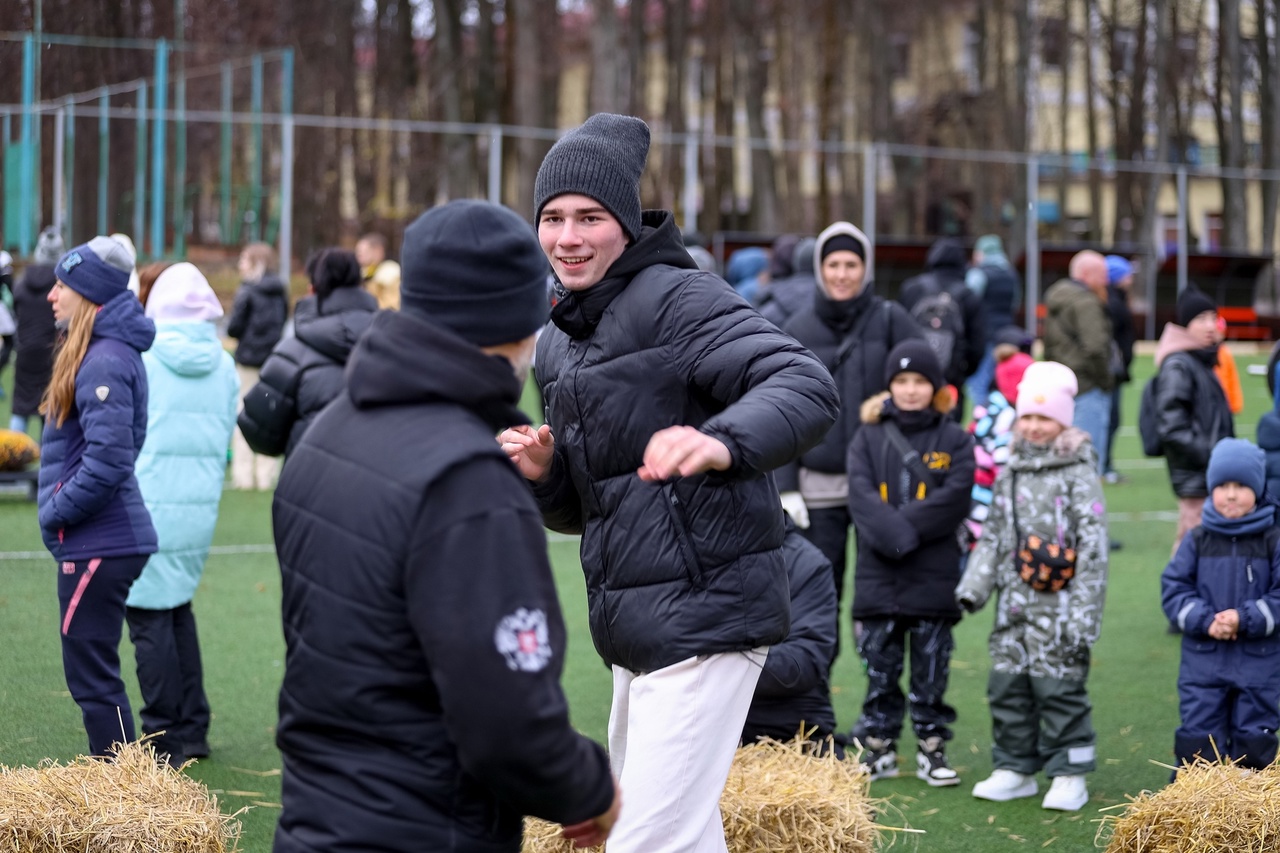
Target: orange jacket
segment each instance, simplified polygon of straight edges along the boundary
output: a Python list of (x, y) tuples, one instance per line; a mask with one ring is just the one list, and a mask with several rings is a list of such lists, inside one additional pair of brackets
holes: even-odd
[(1227, 346), (1221, 344), (1218, 351), (1218, 362), (1215, 373), (1224, 390), (1232, 415), (1238, 415), (1244, 410), (1244, 397), (1235, 360), (1231, 352)]

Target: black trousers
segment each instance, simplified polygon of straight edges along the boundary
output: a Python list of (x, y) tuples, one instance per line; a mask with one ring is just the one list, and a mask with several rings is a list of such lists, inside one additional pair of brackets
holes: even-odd
[(210, 719), (209, 707), (203, 684), (202, 663), (195, 620), (190, 603), (168, 610), (151, 610), (129, 607), (126, 612), (131, 640), (134, 644), (139, 685), (144, 703), (140, 713), (143, 734), (156, 735), (154, 741), (157, 754), (169, 754), (171, 763), (178, 765), (192, 754), (207, 754), (207, 737)]
[[(948, 725), (956, 720), (956, 710), (944, 701), (949, 679), (949, 664), (954, 645), (951, 622), (906, 617), (902, 618), (862, 619), (855, 622), (855, 635), (859, 653), (866, 667), (868, 686), (861, 715), (853, 729), (852, 736), (864, 741), (868, 736), (894, 741), (900, 736), (908, 701), (914, 734), (919, 742), (935, 736), (949, 741), (954, 735)], [(900, 685), (908, 643), (910, 647), (909, 694), (905, 698)]]
[(65, 678), (70, 693), (81, 709), (91, 755), (107, 755), (113, 743), (134, 741), (135, 731), (131, 708), (121, 676), (118, 648), (125, 615), (125, 603), (130, 587), (140, 574), (148, 559), (147, 555), (64, 561), (59, 564), (58, 589), (61, 617), (61, 644)]
[(810, 527), (802, 532), (811, 543), (820, 550), (831, 564), (837, 593), (836, 623), (835, 627), (836, 647), (832, 658), (833, 662), (840, 654), (840, 614), (844, 613), (842, 605), (848, 557), (849, 535), (852, 518), (846, 506), (809, 510)]

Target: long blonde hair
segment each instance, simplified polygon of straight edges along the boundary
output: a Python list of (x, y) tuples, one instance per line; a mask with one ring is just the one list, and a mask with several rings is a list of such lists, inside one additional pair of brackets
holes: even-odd
[(76, 377), (91, 339), (99, 306), (77, 293), (76, 300), (69, 324), (57, 351), (50, 379), (38, 411), (60, 429), (74, 409)]

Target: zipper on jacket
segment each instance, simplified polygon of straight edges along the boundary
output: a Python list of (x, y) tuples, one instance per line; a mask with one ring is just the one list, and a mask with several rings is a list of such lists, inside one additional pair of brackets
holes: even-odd
[(667, 485), (668, 497), (671, 506), (677, 542), (686, 565), (686, 571), (691, 582), (697, 586), (702, 587), (702, 574), (700, 562), (693, 546), (687, 518), (684, 510), (684, 506), (676, 492), (674, 485)]

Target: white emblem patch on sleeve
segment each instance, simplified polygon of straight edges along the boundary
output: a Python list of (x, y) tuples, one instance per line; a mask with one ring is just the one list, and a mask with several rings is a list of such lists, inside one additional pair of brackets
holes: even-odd
[(96, 397), (101, 401), (105, 401), (110, 393), (109, 387), (105, 385), (102, 385), (95, 388), (94, 392)]
[(552, 657), (547, 620), (544, 612), (540, 609), (531, 611), (525, 608), (521, 608), (506, 616), (499, 622), (494, 635), (496, 648), (504, 657), (509, 669), (527, 672), (536, 672), (544, 669)]

